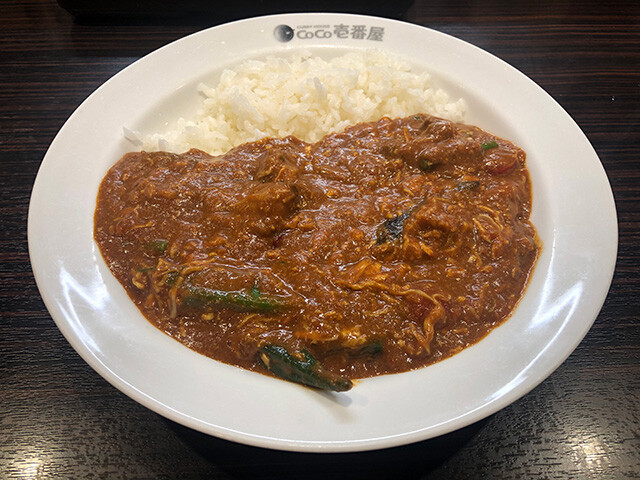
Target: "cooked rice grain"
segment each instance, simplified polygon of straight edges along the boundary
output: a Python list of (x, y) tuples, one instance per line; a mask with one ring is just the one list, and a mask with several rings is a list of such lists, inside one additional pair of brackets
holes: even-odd
[(269, 136), (281, 137), (293, 135), (308, 142), (315, 142), (327, 134), (342, 130), (352, 124), (388, 117), (401, 117), (420, 112), (462, 122), (466, 108), (463, 99), (452, 101), (446, 91), (430, 88), (430, 79), (428, 73), (413, 73), (405, 60), (374, 50), (345, 54), (327, 61), (307, 52), (298, 53), (287, 59), (271, 55), (263, 61), (253, 60), (245, 61), (232, 70), (224, 70), (216, 87), (199, 84), (199, 90), (204, 98), (202, 106), (193, 119), (180, 118), (172, 129), (164, 133), (143, 136), (125, 128), (125, 136), (148, 150), (183, 152), (191, 148), (198, 148), (214, 155), (221, 154), (240, 144)]

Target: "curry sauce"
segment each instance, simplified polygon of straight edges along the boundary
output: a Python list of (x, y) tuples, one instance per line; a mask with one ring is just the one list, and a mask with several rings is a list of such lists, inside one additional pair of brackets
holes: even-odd
[(265, 139), (238, 147), (217, 158), (195, 149), (180, 155), (163, 152), (129, 152), (109, 170), (99, 189), (95, 219), (95, 239), (108, 266), (146, 318), (158, 328), (195, 351), (225, 363), (286, 377), (276, 363), (287, 358), (334, 378), (351, 379), (410, 370), (442, 360), (476, 342), (509, 317), (523, 293), (538, 253), (535, 228), (530, 224), (531, 187), (523, 150), (474, 126), (457, 124), (423, 114), (414, 116), (363, 123), (309, 145), (293, 137)]

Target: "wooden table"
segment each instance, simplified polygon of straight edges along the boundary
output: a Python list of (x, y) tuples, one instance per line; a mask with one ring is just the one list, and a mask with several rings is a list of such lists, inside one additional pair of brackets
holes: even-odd
[(640, 3), (632, 1), (548, 0), (538, 2), (417, 0), (405, 15), (405, 20), (445, 32), (472, 43), (504, 59), (540, 84), (571, 114), (593, 144), (609, 176), (617, 203), (620, 232), (619, 257), (611, 291), (591, 331), (571, 356), (555, 373), (522, 399), (485, 420), (449, 435), (400, 448), (356, 454), (300, 454), (265, 450), (222, 441), (180, 426), (142, 407), (111, 386), (81, 360), (59, 332), (41, 300), (32, 275), (27, 246), (26, 230), (29, 195), (38, 169), (49, 143), (74, 109), (98, 86), (136, 59), (169, 42), (221, 21), (213, 15), (190, 18), (87, 19), (76, 21), (51, 0), (9, 0), (0, 7), (0, 259), (0, 478), (563, 478), (640, 478), (639, 403), (640, 211)]

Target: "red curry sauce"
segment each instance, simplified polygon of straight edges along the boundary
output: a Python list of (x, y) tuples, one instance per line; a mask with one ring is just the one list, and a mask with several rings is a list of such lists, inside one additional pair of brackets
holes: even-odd
[(536, 232), (528, 220), (532, 193), (523, 150), (478, 128), (417, 114), (407, 118), (360, 124), (310, 145), (292, 137), (247, 143), (217, 158), (195, 149), (181, 155), (162, 152), (127, 153), (108, 173), (100, 186), (95, 217), (95, 238), (107, 264), (146, 318), (160, 329), (192, 349), (217, 360), (253, 370), (264, 371), (258, 350), (265, 345), (279, 345), (291, 352), (307, 351), (330, 371), (354, 378), (404, 371), (431, 364), (456, 353), (481, 339), (510, 315), (522, 294), (537, 256)]

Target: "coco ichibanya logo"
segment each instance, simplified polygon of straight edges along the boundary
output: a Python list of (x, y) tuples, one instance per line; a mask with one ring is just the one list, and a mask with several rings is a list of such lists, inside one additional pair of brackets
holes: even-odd
[(336, 38), (341, 39), (348, 39), (376, 41), (383, 41), (384, 37), (384, 27), (372, 26), (357, 24), (317, 25), (303, 25), (293, 28), (288, 25), (283, 24), (276, 26), (273, 33), (276, 39), (281, 42), (288, 42), (296, 38), (301, 40), (322, 39)]

